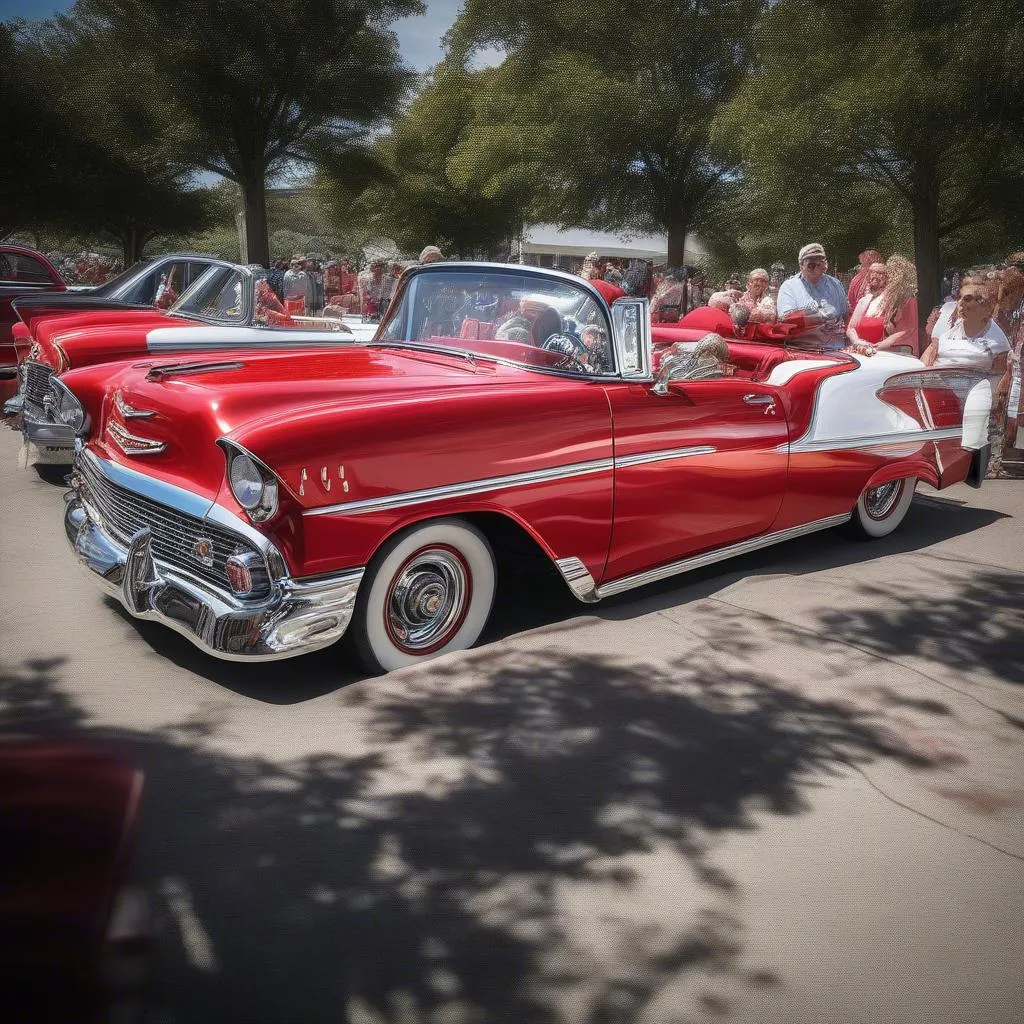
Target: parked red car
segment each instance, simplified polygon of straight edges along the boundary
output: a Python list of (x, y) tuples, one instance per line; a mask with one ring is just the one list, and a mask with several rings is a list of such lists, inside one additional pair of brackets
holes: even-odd
[[(7, 415), (16, 415), (27, 444), (34, 445), (43, 462), (71, 463), (75, 433), (54, 417), (50, 393), (51, 380), (75, 368), (91, 367), (97, 380), (105, 381), (116, 363), (156, 354), (216, 349), (337, 345), (361, 330), (337, 319), (289, 316), (270, 289), (263, 268), (243, 267), (218, 261), (208, 265), (193, 285), (167, 310), (92, 295), (60, 297), (60, 301), (42, 297), (17, 299), (14, 306), (21, 320), (14, 332), (27, 340), (28, 354), (21, 362), (19, 395), (4, 407)], [(375, 325), (362, 330), (366, 337), (376, 329)]]
[(611, 308), (586, 281), (554, 271), (503, 265), (438, 263), (409, 270), (373, 342), (325, 351), (158, 357), (119, 370), (102, 394), (63, 393), (56, 413), (65, 422), (83, 420), (87, 403), (96, 420), (77, 462), (64, 521), (75, 554), (134, 616), (164, 623), (216, 656), (237, 660), (287, 657), (326, 646), (347, 633), (370, 670), (388, 670), (475, 644), (490, 614), (497, 577), (495, 550), (517, 541), (543, 553), (579, 600), (590, 602), (764, 546), (847, 523), (864, 537), (885, 536), (903, 521), (919, 480), (943, 488), (983, 469), (989, 382), (958, 372), (927, 371), (918, 360), (889, 354), (866, 358), (705, 339), (691, 352), (654, 348), (647, 299), (618, 299)]

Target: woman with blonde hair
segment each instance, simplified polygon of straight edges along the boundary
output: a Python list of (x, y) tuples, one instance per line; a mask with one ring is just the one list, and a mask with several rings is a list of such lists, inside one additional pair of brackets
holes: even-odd
[(865, 271), (862, 293), (852, 313), (847, 330), (847, 336), (853, 349), (860, 354), (872, 355), (885, 337), (885, 319), (882, 313), (882, 307), (888, 282), (888, 271), (884, 262), (874, 262)]
[(886, 263), (887, 282), (882, 297), (879, 313), (883, 321), (883, 337), (877, 347), (881, 350), (908, 347), (915, 355), (920, 349), (918, 335), (918, 316), (916, 267), (910, 260), (898, 254), (893, 254)]

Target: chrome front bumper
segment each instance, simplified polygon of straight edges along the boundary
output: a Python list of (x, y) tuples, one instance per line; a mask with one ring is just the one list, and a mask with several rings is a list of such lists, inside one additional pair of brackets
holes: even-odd
[(94, 519), (76, 489), (66, 493), (65, 527), (67, 538), (79, 561), (90, 571), (103, 590), (118, 600), (135, 617), (158, 622), (175, 630), (208, 653), (233, 662), (284, 659), (323, 648), (337, 641), (346, 631), (354, 611), (357, 592), (364, 570), (360, 568), (325, 577), (301, 580), (284, 577), (272, 581), (270, 596), (253, 601), (239, 598), (152, 557), (150, 529), (139, 530), (126, 549)]

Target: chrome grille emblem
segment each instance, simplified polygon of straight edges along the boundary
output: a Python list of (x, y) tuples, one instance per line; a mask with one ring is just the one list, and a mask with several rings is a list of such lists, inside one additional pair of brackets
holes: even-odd
[(194, 542), (192, 546), (192, 554), (196, 561), (205, 566), (209, 567), (214, 565), (214, 543), (212, 539), (207, 537), (199, 537)]

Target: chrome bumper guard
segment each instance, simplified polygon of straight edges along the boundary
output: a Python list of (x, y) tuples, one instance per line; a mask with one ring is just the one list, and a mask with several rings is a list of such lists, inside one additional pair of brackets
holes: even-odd
[(270, 595), (264, 599), (245, 601), (154, 558), (151, 549), (151, 530), (141, 529), (126, 548), (105, 531), (94, 511), (87, 506), (76, 488), (65, 494), (65, 532), (78, 560), (91, 572), (103, 590), (118, 600), (133, 616), (163, 624), (182, 634), (199, 648), (219, 658), (234, 661), (280, 660), (327, 647), (343, 636), (352, 617), (363, 571), (362, 567), (330, 576), (303, 580), (285, 577), (272, 580)]

